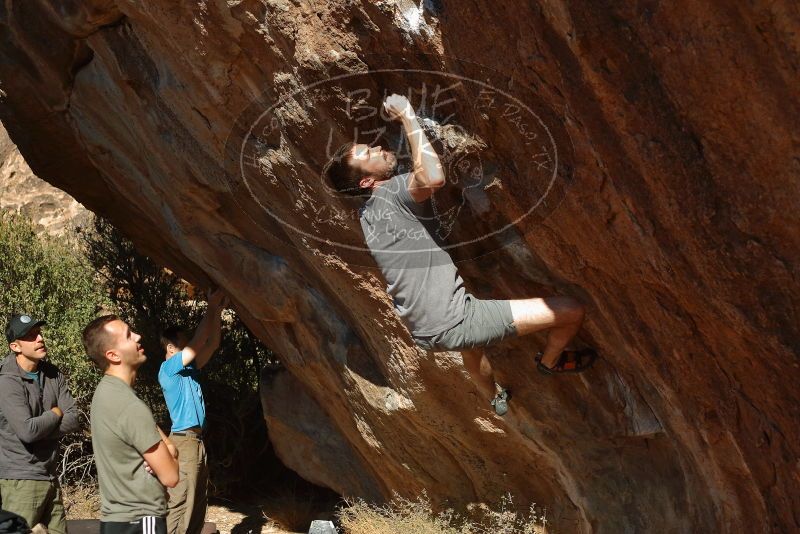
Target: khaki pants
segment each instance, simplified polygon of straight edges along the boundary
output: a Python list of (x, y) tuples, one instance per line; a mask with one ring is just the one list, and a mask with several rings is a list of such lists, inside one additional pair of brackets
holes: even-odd
[(24, 518), (31, 528), (40, 523), (47, 527), (49, 534), (66, 534), (66, 521), (62, 498), (62, 493), (58, 482), (50, 481), (0, 479), (0, 508), (14, 513)]
[(206, 452), (202, 440), (192, 432), (185, 435), (170, 434), (169, 438), (179, 451), (178, 459), (179, 463), (180, 479), (177, 485), (173, 488), (168, 489), (169, 496), (167, 522), (167, 528), (168, 534), (200, 534), (204, 524), (207, 505), (207, 495), (208, 473)]

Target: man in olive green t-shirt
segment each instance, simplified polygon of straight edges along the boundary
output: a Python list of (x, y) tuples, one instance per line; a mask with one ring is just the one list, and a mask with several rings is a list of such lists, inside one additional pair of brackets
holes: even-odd
[[(90, 416), (92, 440), (98, 474), (101, 502), (101, 534), (165, 534), (167, 508), (166, 487), (174, 487), (178, 481), (177, 451), (157, 426), (150, 410), (132, 389), (138, 368), (147, 360), (139, 341), (141, 337), (115, 316), (111, 315), (95, 319), (83, 331), (83, 342), (88, 354), (105, 373), (93, 395)], [(151, 467), (152, 475), (146, 470), (145, 461)]]

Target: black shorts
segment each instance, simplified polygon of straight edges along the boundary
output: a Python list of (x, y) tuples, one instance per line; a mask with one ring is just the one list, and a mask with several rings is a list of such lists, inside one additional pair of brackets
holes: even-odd
[(100, 522), (100, 534), (167, 534), (167, 529), (165, 518), (152, 516), (146, 516), (135, 521), (127, 522)]

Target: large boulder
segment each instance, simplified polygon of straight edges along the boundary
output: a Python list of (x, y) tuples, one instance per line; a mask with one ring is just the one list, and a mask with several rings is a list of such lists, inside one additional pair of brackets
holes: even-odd
[[(800, 62), (800, 16), (794, 2), (758, 0), (734, 7), (720, 3), (643, 1), (634, 3), (393, 0), (150, 2), (25, 0), (5, 2), (0, 10), (0, 117), (34, 172), (117, 224), (147, 253), (197, 284), (213, 282), (225, 287), (249, 327), (281, 357), (289, 376), (264, 379), (265, 416), (278, 453), (291, 468), (341, 493), (377, 499), (426, 492), (440, 505), (495, 501), (509, 491), (519, 504), (539, 503), (558, 532), (786, 532), (800, 528), (800, 421), (798, 301), (800, 129), (797, 69)], [(543, 337), (509, 340), (489, 352), (500, 378), (514, 390), (513, 409), (503, 420), (490, 414), (463, 370), (458, 353), (427, 354), (413, 347), (407, 330), (394, 314), (383, 280), (364, 248), (352, 203), (331, 194), (318, 177), (331, 148), (350, 138), (398, 144), (398, 126), (384, 122), (377, 109), (384, 91), (408, 91), (445, 160), (450, 182), (438, 201), (451, 249), (470, 290), (481, 297), (510, 298), (559, 294), (578, 296), (590, 309), (580, 342), (596, 346), (603, 356), (593, 371), (580, 377), (554, 378), (537, 375), (531, 361)]]

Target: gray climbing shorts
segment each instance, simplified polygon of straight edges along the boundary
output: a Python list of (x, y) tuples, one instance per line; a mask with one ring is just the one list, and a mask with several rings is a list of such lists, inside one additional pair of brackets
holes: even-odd
[(430, 351), (454, 351), (489, 346), (516, 335), (510, 301), (506, 300), (480, 300), (471, 295), (467, 294), (465, 298), (465, 319), (453, 327), (439, 334), (433, 336), (413, 337), (414, 341), (420, 348)]

